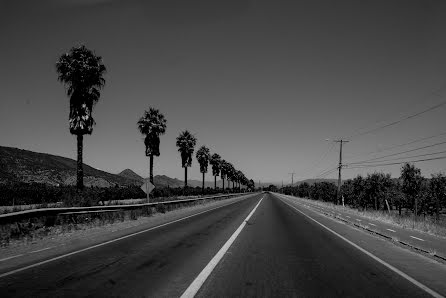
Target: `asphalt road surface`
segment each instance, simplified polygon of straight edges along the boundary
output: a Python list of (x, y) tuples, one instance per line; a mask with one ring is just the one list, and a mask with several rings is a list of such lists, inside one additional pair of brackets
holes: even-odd
[[(177, 222), (82, 252), (51, 261), (35, 267), (0, 277), (0, 297), (58, 297), (62, 296), (121, 297), (179, 297), (193, 284), (196, 278), (238, 229), (240, 233), (198, 289), (198, 297), (303, 297), (307, 296), (346, 297), (429, 297), (433, 295), (445, 295), (444, 281), (446, 277), (445, 266), (392, 245), (351, 227), (337, 223), (330, 227), (362, 247), (370, 245), (370, 250), (376, 255), (383, 253), (389, 260), (378, 261), (311, 219), (301, 213), (282, 198), (269, 194), (256, 194), (238, 202)], [(395, 262), (391, 265), (408, 272), (400, 274), (382, 264), (390, 260)], [(414, 263), (417, 268), (416, 275), (399, 262), (406, 264)], [(404, 274), (412, 275), (420, 284), (414, 284)], [(244, 220), (251, 214), (249, 221)]]

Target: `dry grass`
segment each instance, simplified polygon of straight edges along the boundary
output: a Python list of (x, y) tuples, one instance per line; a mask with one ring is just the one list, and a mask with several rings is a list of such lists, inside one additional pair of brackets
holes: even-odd
[(394, 225), (401, 228), (410, 229), (429, 234), (441, 237), (446, 238), (446, 217), (443, 215), (438, 222), (433, 218), (429, 216), (420, 216), (414, 221), (413, 214), (402, 214), (401, 216), (396, 212), (389, 213), (388, 211), (381, 211), (369, 210), (361, 211), (345, 206), (345, 207), (328, 202), (316, 201), (304, 198), (298, 198), (294, 198), (300, 200), (303, 202), (319, 206), (330, 209), (334, 211), (341, 211), (373, 220)]

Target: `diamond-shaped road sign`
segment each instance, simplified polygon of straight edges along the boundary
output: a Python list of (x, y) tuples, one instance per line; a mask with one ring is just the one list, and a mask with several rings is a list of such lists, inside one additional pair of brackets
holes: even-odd
[(155, 187), (150, 181), (149, 179), (145, 179), (145, 183), (141, 186), (141, 189), (147, 194), (149, 194)]

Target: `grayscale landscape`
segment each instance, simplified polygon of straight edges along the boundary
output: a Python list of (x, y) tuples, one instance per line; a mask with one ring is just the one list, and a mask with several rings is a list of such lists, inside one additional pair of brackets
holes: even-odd
[(0, 0), (0, 228), (0, 297), (446, 297), (446, 2), (433, 0), (341, 1), (192, 0)]

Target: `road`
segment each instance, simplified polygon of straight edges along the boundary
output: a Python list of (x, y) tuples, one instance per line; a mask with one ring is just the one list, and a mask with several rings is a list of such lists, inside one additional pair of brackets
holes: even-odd
[[(197, 215), (177, 222), (144, 232), (91, 249), (60, 258), (28, 269), (9, 274), (3, 272), (0, 278), (0, 297), (56, 297), (60, 296), (129, 297), (179, 297), (193, 285), (194, 281), (230, 238), (235, 240), (198, 289), (197, 297), (297, 297), (308, 296), (351, 297), (427, 297), (446, 294), (446, 271), (445, 266), (403, 249), (346, 225), (310, 212), (283, 198), (270, 194), (257, 194), (232, 204)], [(347, 241), (351, 241), (373, 254), (373, 258)], [(397, 269), (400, 273), (390, 269), (385, 264)], [(237, 237), (230, 237), (239, 230)], [(415, 279), (417, 284), (410, 280)]]

